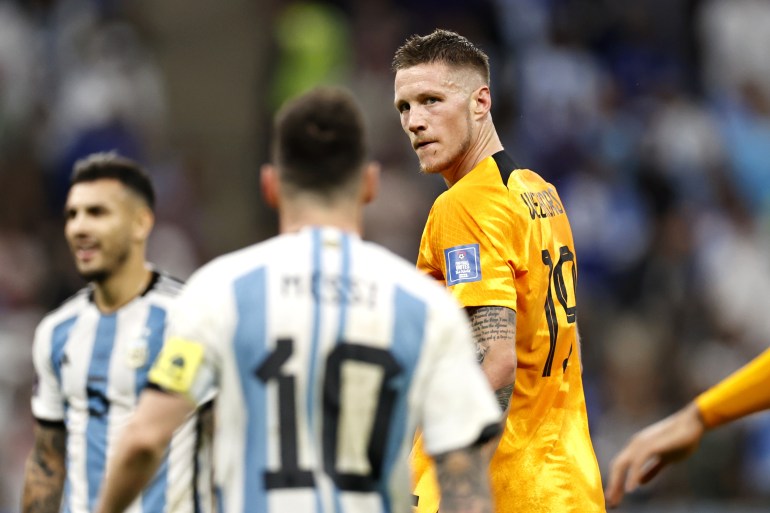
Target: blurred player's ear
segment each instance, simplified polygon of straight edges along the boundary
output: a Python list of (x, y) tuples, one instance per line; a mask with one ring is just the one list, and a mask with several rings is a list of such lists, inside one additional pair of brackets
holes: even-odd
[(279, 191), (280, 187), (277, 169), (272, 164), (266, 163), (261, 166), (260, 173), (261, 190), (263, 197), (268, 205), (272, 208), (277, 208), (278, 206)]
[(154, 225), (155, 219), (153, 212), (147, 205), (142, 204), (138, 206), (134, 217), (133, 228), (133, 233), (135, 241), (145, 241), (147, 240)]
[(372, 161), (365, 165), (362, 188), (362, 202), (365, 204), (374, 200), (378, 194), (379, 188), (380, 174), (381, 166), (378, 162)]

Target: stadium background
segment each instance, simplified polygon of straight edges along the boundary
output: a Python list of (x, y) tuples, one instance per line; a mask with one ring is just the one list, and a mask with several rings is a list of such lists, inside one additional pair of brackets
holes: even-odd
[[(374, 156), (384, 164), (381, 196), (368, 210), (365, 236), (414, 261), (422, 226), (434, 197), (445, 188), (439, 178), (418, 176), (416, 161), (392, 105), (391, 55), (405, 36), (439, 27), (457, 30), (483, 46), (493, 65), (493, 116), (505, 146), (520, 164), (537, 170), (558, 187), (572, 220), (580, 268), (579, 293), (585, 376), (595, 448), (605, 475), (611, 457), (633, 431), (679, 407), (696, 394), (760, 352), (770, 341), (770, 320), (764, 300), (770, 281), (770, 0), (387, 0), (307, 2), (267, 1), (186, 2), (179, 0), (0, 0), (0, 513), (17, 512), (25, 459), (32, 441), (30, 344), (34, 327), (44, 313), (81, 286), (63, 242), (61, 209), (73, 160), (94, 150), (116, 149), (143, 162), (151, 171), (159, 192), (158, 223), (151, 244), (151, 259), (182, 278), (215, 255), (275, 234), (276, 218), (260, 200), (256, 170), (266, 158), (270, 115), (283, 99), (316, 83), (344, 84), (356, 92), (366, 109)], [(621, 511), (761, 511), (770, 507), (770, 415), (758, 415), (706, 436), (700, 453), (630, 499)]]

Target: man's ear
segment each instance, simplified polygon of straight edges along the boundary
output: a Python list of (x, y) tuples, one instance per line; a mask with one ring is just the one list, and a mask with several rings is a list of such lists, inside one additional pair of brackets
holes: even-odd
[(146, 241), (149, 237), (154, 225), (155, 219), (154, 213), (152, 211), (149, 207), (145, 205), (139, 206), (134, 219), (134, 225), (133, 227), (135, 240), (140, 241)]
[(472, 96), (473, 102), (473, 111), (475, 115), (481, 117), (487, 114), (491, 109), (492, 100), (489, 86), (484, 85), (475, 90)]
[(381, 166), (378, 162), (373, 161), (366, 164), (363, 172), (362, 197), (362, 202), (365, 204), (369, 203), (375, 199), (379, 191), (379, 187)]
[(261, 190), (263, 197), (268, 205), (272, 208), (278, 208), (279, 201), (280, 185), (278, 174), (278, 170), (272, 164), (266, 163), (261, 166), (260, 173), (260, 178)]

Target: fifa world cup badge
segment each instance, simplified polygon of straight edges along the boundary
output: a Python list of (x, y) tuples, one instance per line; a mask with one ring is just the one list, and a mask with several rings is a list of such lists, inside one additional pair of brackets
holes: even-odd
[(480, 256), (479, 244), (466, 244), (445, 249), (446, 282), (449, 287), (456, 284), (473, 282), (481, 280)]
[(149, 328), (145, 328), (141, 336), (140, 337), (129, 342), (126, 354), (128, 366), (132, 368), (139, 368), (146, 364), (148, 357), (149, 350), (148, 347), (148, 339), (151, 334)]

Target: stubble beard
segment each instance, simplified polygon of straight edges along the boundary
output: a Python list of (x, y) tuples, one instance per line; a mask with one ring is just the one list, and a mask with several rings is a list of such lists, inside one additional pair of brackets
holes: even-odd
[(110, 277), (114, 275), (116, 271), (124, 265), (129, 258), (130, 252), (130, 246), (124, 246), (119, 252), (112, 265), (106, 264), (101, 268), (88, 271), (79, 271), (79, 274), (82, 279), (90, 283), (94, 283), (98, 285), (102, 284), (107, 281)]
[(442, 174), (457, 164), (469, 151), (471, 144), (471, 121), (469, 116), (466, 132), (466, 137), (458, 147), (448, 156), (431, 165), (428, 165), (420, 158), (420, 169), (423, 174)]

